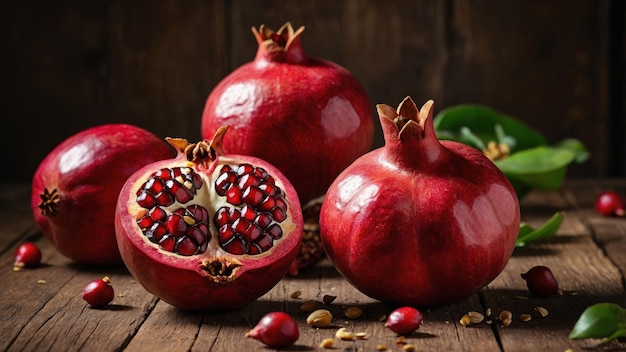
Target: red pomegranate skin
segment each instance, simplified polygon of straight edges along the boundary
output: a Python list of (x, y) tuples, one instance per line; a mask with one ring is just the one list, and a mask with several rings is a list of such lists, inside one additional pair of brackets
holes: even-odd
[(314, 198), (321, 196), (339, 173), (359, 156), (370, 150), (375, 132), (371, 105), (365, 91), (355, 77), (346, 69), (333, 62), (307, 56), (301, 44), (302, 27), (295, 32), (288, 22), (277, 33), (263, 26), (252, 29), (259, 45), (255, 60), (239, 67), (220, 82), (208, 96), (202, 118), (201, 132), (203, 138), (210, 138), (221, 125), (230, 125), (229, 138), (224, 143), (224, 152), (255, 156), (269, 162), (279, 168), (293, 184), (303, 204)]
[[(285, 275), (297, 255), (302, 237), (303, 221), (301, 207), (294, 188), (279, 170), (262, 160), (249, 156), (224, 154), (221, 148), (222, 140), (226, 128), (220, 128), (210, 143), (214, 146), (217, 157), (214, 161), (197, 163), (187, 160), (184, 148), (179, 149), (178, 154), (174, 159), (158, 161), (148, 165), (139, 170), (129, 178), (120, 193), (115, 218), (116, 235), (123, 260), (130, 272), (147, 291), (179, 309), (190, 311), (208, 310), (212, 311), (236, 309), (248, 305), (274, 287)], [(212, 227), (212, 236), (207, 248), (204, 252), (189, 256), (184, 256), (165, 251), (149, 241), (141, 233), (136, 221), (139, 213), (143, 211), (136, 201), (138, 188), (145, 182), (149, 175), (162, 168), (191, 167), (203, 175), (204, 183), (193, 200), (183, 205), (197, 204), (206, 207), (212, 220), (221, 200), (211, 188), (215, 178), (215, 172), (226, 164), (232, 165), (246, 163), (262, 167), (275, 178), (278, 186), (284, 190), (288, 204), (287, 220), (282, 223), (283, 235), (269, 251), (256, 255), (237, 255), (229, 253), (216, 244), (218, 235)], [(237, 270), (223, 275), (209, 275), (206, 267), (223, 264), (228, 265), (237, 264)]]
[[(115, 209), (118, 195), (126, 179), (141, 167), (153, 161), (171, 158), (175, 151), (163, 140), (146, 130), (129, 124), (106, 124), (87, 129), (69, 137), (57, 146), (43, 159), (33, 177), (32, 184), (31, 206), (34, 218), (41, 231), (54, 245), (60, 253), (78, 263), (89, 265), (115, 265), (122, 264), (115, 236), (114, 223)], [(57, 189), (58, 197), (57, 210), (52, 214), (45, 215), (40, 207), (45, 188), (50, 192)]]
[(338, 177), (328, 191), (321, 212), (321, 234), (324, 248), (340, 273), (357, 288), (372, 298), (412, 306), (427, 306), (452, 303), (468, 297), (493, 280), (504, 268), (513, 251), (519, 227), (520, 215), (518, 200), (512, 187), (504, 175), (479, 151), (464, 144), (448, 141), (438, 141), (432, 126), (432, 100), (418, 112), (426, 118), (422, 131), (404, 134), (402, 140), (393, 119), (396, 112), (388, 106), (378, 105), (381, 122), (385, 136), (386, 145), (359, 158)]

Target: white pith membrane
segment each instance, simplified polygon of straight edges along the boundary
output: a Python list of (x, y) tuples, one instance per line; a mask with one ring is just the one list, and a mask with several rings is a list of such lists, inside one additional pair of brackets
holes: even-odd
[[(272, 217), (271, 222), (263, 229), (268, 229), (276, 224), (282, 229), (282, 237), (273, 238), (272, 245), (257, 254), (235, 254), (228, 251), (221, 245), (218, 234), (219, 230), (214, 223), (215, 216), (220, 208), (225, 207), (241, 210), (247, 204), (235, 205), (228, 202), (226, 196), (220, 196), (216, 190), (216, 181), (222, 173), (222, 169), (226, 164), (236, 171), (240, 165), (249, 163), (220, 155), (218, 160), (211, 162), (208, 169), (199, 168), (194, 162), (184, 161), (177, 163), (171, 163), (161, 170), (183, 168), (185, 173), (195, 173), (200, 176), (202, 183), (200, 187), (196, 189), (196, 193), (189, 201), (182, 203), (176, 200), (171, 204), (166, 206), (159, 206), (168, 216), (180, 208), (188, 208), (197, 204), (207, 210), (206, 226), (209, 232), (205, 249), (201, 247), (197, 253), (189, 255), (182, 255), (172, 251), (164, 249), (161, 245), (150, 240), (146, 235), (146, 231), (136, 223), (150, 211), (137, 203), (137, 196), (148, 180), (152, 178), (155, 172), (147, 173), (136, 182), (130, 198), (129, 212), (134, 220), (134, 226), (137, 226), (137, 233), (142, 237), (143, 241), (156, 251), (164, 255), (181, 258), (197, 258), (199, 267), (215, 282), (224, 283), (232, 281), (236, 278), (236, 272), (241, 268), (243, 260), (248, 257), (262, 258), (272, 252), (272, 248), (279, 245), (283, 237), (292, 232), (296, 227), (292, 220), (291, 211), (291, 206), (286, 198), (282, 182), (277, 179), (273, 180), (274, 185), (280, 189), (280, 196), (285, 202), (286, 206), (285, 219), (281, 222), (277, 221)], [(188, 225), (193, 226), (193, 219), (186, 219)], [(190, 187), (189, 182), (181, 184)]]

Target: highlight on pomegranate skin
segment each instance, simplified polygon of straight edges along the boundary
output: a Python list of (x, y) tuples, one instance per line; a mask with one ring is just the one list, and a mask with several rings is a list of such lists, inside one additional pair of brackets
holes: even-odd
[(303, 219), (297, 194), (285, 176), (272, 165), (255, 157), (223, 154), (221, 146), (228, 127), (219, 128), (213, 139), (192, 143), (182, 139), (167, 139), (178, 151), (178, 157), (148, 165), (129, 178), (120, 194), (115, 222), (118, 242), (123, 259), (131, 273), (149, 292), (175, 306), (186, 310), (231, 309), (248, 304), (269, 290), (286, 274), (298, 251), (302, 235)]
[(433, 126), (433, 102), (428, 100), (420, 110), (409, 96), (396, 109), (384, 104), (377, 105), (386, 145), (368, 153), (358, 159), (337, 178), (328, 190), (320, 215), (321, 238), (327, 254), (341, 274), (358, 289), (370, 297), (398, 304), (415, 307), (454, 303), (471, 295), (493, 280), (504, 268), (513, 252), (519, 229), (520, 215), (519, 203), (514, 190), (504, 174), (478, 150), (461, 143), (437, 140)]

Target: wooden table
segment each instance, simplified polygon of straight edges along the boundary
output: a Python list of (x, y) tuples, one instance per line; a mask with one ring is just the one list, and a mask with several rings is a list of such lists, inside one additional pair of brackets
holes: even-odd
[[(29, 207), (30, 185), (0, 185), (0, 250), (0, 334), (0, 350), (15, 351), (267, 351), (258, 341), (244, 338), (245, 333), (267, 312), (279, 310), (292, 314), (300, 323), (300, 337), (292, 351), (317, 351), (323, 338), (334, 337), (337, 328), (344, 327), (351, 332), (365, 332), (368, 338), (351, 341), (335, 340), (335, 351), (376, 351), (378, 345), (384, 344), (392, 351), (402, 351), (395, 334), (383, 326), (380, 318), (392, 310), (393, 306), (370, 299), (351, 287), (326, 261), (296, 277), (286, 277), (275, 288), (248, 307), (231, 312), (183, 312), (157, 299), (143, 289), (124, 268), (94, 269), (77, 266), (59, 254), (35, 227)], [(626, 195), (626, 180), (569, 180), (561, 192), (532, 193), (522, 201), (522, 219), (532, 225), (539, 225), (557, 211), (564, 212), (565, 220), (555, 237), (517, 249), (502, 274), (477, 294), (457, 304), (424, 309), (424, 325), (406, 340), (420, 351), (551, 351), (626, 350), (626, 341), (616, 341), (602, 346), (600, 340), (569, 340), (567, 335), (586, 306), (600, 302), (613, 302), (625, 306), (624, 275), (626, 268), (626, 218), (602, 218), (593, 212), (593, 203), (600, 190), (612, 189)], [(564, 291), (562, 296), (536, 298), (529, 293), (519, 274), (540, 263), (551, 268)], [(89, 281), (106, 275), (111, 277), (116, 293), (113, 303), (106, 309), (91, 309), (81, 298), (81, 289)], [(335, 316), (332, 328), (316, 329), (305, 325), (306, 313), (300, 311), (301, 304), (308, 300), (321, 300), (324, 295), (338, 296), (334, 302), (326, 306)], [(25, 240), (34, 240), (43, 251), (43, 265), (39, 268), (17, 272), (12, 271), (14, 249)], [(510, 326), (482, 323), (464, 328), (458, 321), (468, 311), (485, 312), (488, 307), (496, 315), (503, 310), (511, 310), (514, 318)], [(534, 307), (543, 306), (550, 315), (524, 322), (517, 319), (521, 313), (533, 314)], [(359, 319), (347, 319), (342, 312), (349, 306), (359, 306), (364, 312)], [(300, 298), (291, 298), (294, 291), (302, 291)]]

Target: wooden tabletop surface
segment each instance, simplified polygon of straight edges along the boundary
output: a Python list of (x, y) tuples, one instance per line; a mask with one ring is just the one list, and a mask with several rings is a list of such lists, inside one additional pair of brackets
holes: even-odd
[[(142, 288), (124, 268), (97, 269), (80, 267), (60, 255), (34, 225), (29, 207), (30, 187), (26, 184), (0, 184), (0, 269), (0, 313), (0, 351), (269, 351), (258, 341), (245, 338), (245, 334), (265, 314), (271, 311), (284, 311), (294, 316), (299, 323), (300, 337), (290, 351), (321, 351), (320, 342), (326, 338), (333, 338), (339, 328), (365, 333), (365, 338), (352, 341), (335, 340), (333, 351), (376, 351), (379, 345), (386, 345), (389, 351), (403, 351), (397, 336), (379, 321), (395, 307), (366, 297), (344, 281), (327, 260), (295, 277), (285, 277), (275, 288), (248, 307), (228, 312), (183, 312), (157, 299)], [(406, 342), (415, 346), (417, 351), (551, 351), (626, 350), (625, 340), (602, 344), (600, 340), (569, 340), (568, 334), (584, 309), (594, 303), (611, 302), (625, 306), (624, 274), (626, 270), (626, 218), (604, 218), (594, 213), (593, 204), (598, 192), (610, 189), (626, 194), (626, 180), (588, 180), (568, 180), (562, 191), (551, 193), (532, 193), (522, 200), (522, 220), (534, 226), (540, 225), (558, 210), (566, 216), (556, 236), (516, 250), (504, 271), (490, 284), (478, 293), (457, 304), (422, 309), (425, 321), (418, 331), (407, 338)], [(538, 298), (529, 293), (519, 274), (536, 265), (545, 265), (551, 268), (564, 292), (561, 296)], [(92, 309), (81, 299), (81, 291), (86, 282), (109, 275), (116, 292), (115, 300), (105, 309)], [(324, 306), (334, 314), (332, 327), (320, 329), (309, 327), (305, 321), (307, 313), (300, 310), (302, 303), (311, 300), (321, 301), (324, 295), (336, 296), (336, 301)], [(34, 240), (43, 251), (43, 266), (17, 272), (12, 271), (15, 247), (26, 240)], [(465, 327), (458, 322), (469, 310), (485, 313), (488, 308), (494, 316), (506, 309), (514, 314), (510, 326), (485, 322)], [(361, 307), (363, 314), (354, 320), (344, 316), (345, 309), (352, 306)], [(534, 313), (534, 307), (544, 307), (549, 315), (540, 319)], [(532, 320), (523, 322), (519, 320), (520, 314), (531, 314)], [(292, 295), (296, 290), (302, 293), (297, 299)]]

